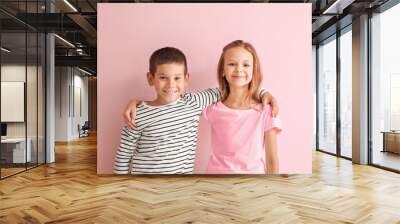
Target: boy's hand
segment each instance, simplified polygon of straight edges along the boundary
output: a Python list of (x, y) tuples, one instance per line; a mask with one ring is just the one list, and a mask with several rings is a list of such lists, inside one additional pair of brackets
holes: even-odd
[(136, 100), (131, 100), (127, 105), (124, 111), (123, 116), (125, 124), (129, 126), (130, 128), (134, 128), (135, 126), (136, 111), (136, 107), (138, 103)]
[(265, 106), (269, 104), (271, 105), (272, 109), (272, 113), (273, 117), (276, 117), (278, 115), (279, 109), (278, 104), (275, 98), (267, 91), (266, 90), (262, 97), (262, 104)]

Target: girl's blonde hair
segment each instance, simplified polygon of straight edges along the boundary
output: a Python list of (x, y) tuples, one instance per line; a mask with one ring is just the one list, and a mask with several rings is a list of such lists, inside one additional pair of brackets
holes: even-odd
[(219, 86), (222, 92), (221, 101), (226, 100), (230, 93), (229, 84), (224, 76), (224, 63), (225, 65), (224, 57), (227, 50), (234, 48), (242, 48), (246, 50), (252, 54), (253, 58), (253, 75), (251, 80), (248, 86), (249, 91), (248, 93), (247, 100), (249, 101), (252, 99), (258, 101), (256, 102), (261, 102), (260, 95), (260, 89), (262, 82), (262, 75), (260, 63), (255, 48), (249, 43), (242, 40), (235, 40), (224, 47), (218, 63), (218, 71), (217, 71)]

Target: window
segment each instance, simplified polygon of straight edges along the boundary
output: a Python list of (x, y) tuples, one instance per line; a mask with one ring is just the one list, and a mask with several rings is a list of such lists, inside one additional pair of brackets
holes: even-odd
[(341, 145), (340, 148), (341, 156), (352, 158), (352, 34), (351, 25), (342, 31), (340, 38), (340, 123), (340, 141)]
[(400, 136), (400, 132), (394, 132), (400, 130), (400, 66), (398, 53), (400, 52), (400, 32), (398, 32), (398, 24), (400, 20), (400, 4), (399, 4), (379, 14), (375, 14), (371, 19), (371, 45), (372, 49), (371, 62), (372, 67), (371, 76), (371, 120), (372, 153), (371, 155), (373, 164), (397, 170), (400, 170), (400, 149)]
[(336, 40), (334, 36), (319, 46), (318, 51), (318, 122), (318, 149), (324, 151), (332, 153), (336, 153)]

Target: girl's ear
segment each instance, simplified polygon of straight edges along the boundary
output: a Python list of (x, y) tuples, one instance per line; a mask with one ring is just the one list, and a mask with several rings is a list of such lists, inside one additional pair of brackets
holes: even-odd
[(146, 74), (148, 83), (150, 86), (153, 86), (154, 76), (149, 72)]

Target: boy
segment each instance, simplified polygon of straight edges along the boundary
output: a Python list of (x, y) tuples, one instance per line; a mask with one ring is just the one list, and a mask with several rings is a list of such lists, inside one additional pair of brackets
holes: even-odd
[[(170, 47), (165, 47), (154, 52), (150, 57), (149, 70), (147, 77), (149, 85), (154, 87), (157, 96), (155, 100), (147, 102), (143, 102), (138, 105), (136, 111), (136, 126), (124, 127), (121, 132), (121, 142), (117, 152), (115, 160), (114, 173), (119, 174), (169, 174), (191, 174), (193, 171), (197, 138), (197, 130), (201, 113), (206, 107), (220, 99), (220, 93), (218, 89), (209, 89), (195, 93), (184, 93), (184, 88), (187, 87), (189, 75), (187, 71), (187, 64), (185, 55), (178, 49)], [(268, 99), (269, 95), (265, 94), (264, 98)]]

